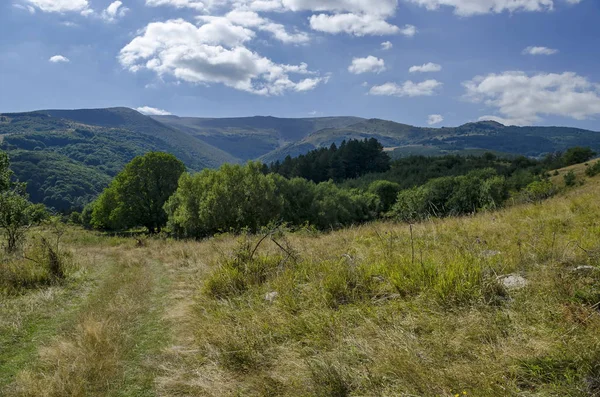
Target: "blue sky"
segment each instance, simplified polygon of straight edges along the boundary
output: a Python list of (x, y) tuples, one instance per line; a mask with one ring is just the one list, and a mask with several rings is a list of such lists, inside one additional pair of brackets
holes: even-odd
[(480, 119), (495, 119), (507, 124), (534, 125), (564, 125), (600, 130), (600, 0), (137, 0), (3, 0), (0, 4), (0, 113), (49, 108), (89, 108), (119, 106), (160, 110), (182, 116), (221, 117), (264, 115), (295, 117), (346, 115), (382, 118), (415, 125), (452, 126)]

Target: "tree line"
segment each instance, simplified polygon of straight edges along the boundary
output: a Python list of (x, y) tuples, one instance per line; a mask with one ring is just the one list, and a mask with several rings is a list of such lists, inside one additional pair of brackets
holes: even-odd
[[(546, 162), (522, 158), (507, 160), (488, 154), (479, 159), (467, 160), (478, 166), (492, 164), (498, 167), (474, 168), (462, 175), (433, 178), (420, 185), (407, 188), (396, 182), (384, 179), (374, 180), (365, 188), (350, 188), (341, 186), (332, 180), (317, 182), (303, 177), (286, 177), (275, 172), (265, 172), (265, 166), (257, 161), (242, 165), (227, 164), (217, 169), (207, 169), (195, 174), (186, 173), (184, 164), (170, 154), (152, 152), (135, 159), (116, 177), (108, 188), (82, 214), (83, 222), (102, 230), (121, 230), (139, 226), (145, 227), (151, 232), (159, 232), (166, 226), (174, 234), (181, 237), (201, 238), (222, 232), (256, 231), (272, 223), (283, 223), (293, 226), (311, 225), (322, 230), (370, 221), (382, 216), (411, 222), (434, 216), (438, 217), (473, 213), (482, 210), (500, 208), (513, 193), (524, 191), (540, 198), (553, 190), (545, 178)], [(567, 152), (559, 158), (561, 165), (569, 161), (588, 160), (594, 153), (582, 148), (576, 148)], [(444, 159), (431, 159), (431, 162), (445, 161), (464, 165), (464, 161), (452, 156)], [(376, 146), (370, 141), (354, 141), (359, 145)], [(333, 153), (342, 149), (330, 149), (314, 153)]]
[(310, 151), (306, 154), (293, 158), (288, 155), (282, 162), (276, 161), (265, 167), (265, 173), (276, 173), (288, 178), (300, 177), (317, 183), (332, 180), (337, 182), (342, 180), (355, 178), (370, 173), (384, 172), (390, 170), (390, 157), (385, 153), (382, 145), (374, 138), (359, 140), (354, 139), (342, 142), (339, 147), (334, 143), (328, 148), (322, 148)]

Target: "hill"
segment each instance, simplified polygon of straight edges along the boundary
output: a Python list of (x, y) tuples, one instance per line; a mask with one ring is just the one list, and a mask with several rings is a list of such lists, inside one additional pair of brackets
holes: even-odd
[[(462, 218), (435, 219), (413, 225), (390, 222), (378, 222), (326, 233), (304, 230), (294, 233), (277, 233), (259, 243), (263, 236), (234, 236), (226, 234), (206, 241), (186, 241), (155, 238), (142, 239), (109, 236), (69, 227), (61, 240), (64, 256), (70, 259), (66, 283), (24, 285), (18, 295), (0, 295), (0, 394), (4, 396), (121, 395), (274, 396), (596, 396), (600, 391), (600, 246), (600, 177), (584, 178), (584, 184), (545, 201)], [(0, 270), (26, 277), (43, 274), (34, 261), (0, 261)], [(52, 236), (52, 230), (34, 230), (32, 236)]]
[(238, 162), (236, 158), (187, 134), (156, 121), (133, 110), (124, 108), (85, 110), (50, 110), (25, 113), (0, 114), (0, 149), (8, 151), (13, 165), (13, 169), (18, 179), (27, 183), (32, 200), (60, 210), (79, 208), (97, 196), (117, 172), (134, 157), (149, 151), (163, 151), (175, 154), (192, 170), (217, 167), (226, 162)]
[(475, 153), (483, 151), (488, 151), (537, 157), (551, 152), (562, 151), (574, 146), (589, 146), (600, 152), (600, 133), (592, 131), (566, 127), (527, 127), (507, 126), (491, 121), (469, 123), (458, 127), (426, 128), (412, 126), (379, 119), (369, 119), (343, 128), (327, 128), (313, 133), (298, 142), (291, 143), (260, 158), (266, 162), (281, 160), (288, 155), (295, 156), (317, 148), (340, 143), (344, 140), (369, 138), (374, 137), (385, 146), (393, 157), (401, 157), (408, 154), (425, 154), (429, 155), (452, 154), (468, 151)]
[(205, 118), (166, 116), (154, 116), (155, 120), (185, 132), (236, 157), (245, 160), (255, 159), (281, 147), (287, 144), (300, 141), (312, 133), (327, 128), (339, 128), (348, 126), (356, 123), (362, 119), (355, 117), (333, 117), (311, 118), (282, 118), (257, 116), (253, 117), (231, 118)]

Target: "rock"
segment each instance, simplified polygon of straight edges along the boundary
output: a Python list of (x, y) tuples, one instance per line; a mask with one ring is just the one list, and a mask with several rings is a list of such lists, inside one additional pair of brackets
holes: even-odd
[(521, 276), (516, 274), (511, 274), (498, 277), (498, 281), (506, 288), (510, 290), (514, 290), (521, 289), (527, 286), (528, 280)]
[(501, 254), (501, 252), (499, 251), (489, 250), (485, 250), (481, 252), (481, 254), (482, 256), (488, 258)]
[(269, 303), (273, 303), (274, 301), (278, 296), (278, 292), (274, 291), (273, 292), (269, 292), (265, 294), (265, 301), (268, 301)]
[(599, 270), (598, 268), (593, 266), (587, 265), (582, 265), (571, 269), (571, 272), (581, 274), (589, 274)]

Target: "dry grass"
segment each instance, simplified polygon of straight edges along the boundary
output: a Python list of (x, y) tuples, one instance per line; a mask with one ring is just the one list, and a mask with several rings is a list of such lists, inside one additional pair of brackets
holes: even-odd
[[(596, 303), (600, 302), (600, 179), (593, 178), (577, 188), (540, 204), (520, 206), (466, 218), (435, 220), (413, 226), (412, 239), (408, 225), (380, 222), (325, 234), (306, 231), (275, 237), (285, 251), (267, 238), (254, 255), (250, 255), (259, 237), (220, 236), (203, 242), (148, 239), (138, 248), (134, 239), (111, 238), (72, 229), (64, 240), (79, 270), (70, 273), (64, 285), (42, 286), (17, 296), (5, 296), (0, 311), (0, 330), (17, 335), (36, 321), (43, 321), (45, 337), (39, 342), (6, 342), (11, 359), (0, 362), (17, 376), (0, 384), (0, 394), (30, 396), (83, 396), (94, 395), (139, 396), (446, 396), (463, 395), (486, 396), (529, 395), (592, 396), (600, 394), (600, 317)], [(520, 275), (529, 281), (523, 289), (506, 289), (497, 277), (510, 274)], [(36, 360), (13, 359), (21, 347), (38, 348), (27, 356)], [(56, 320), (44, 319), (36, 304), (57, 313)], [(587, 270), (573, 270), (580, 266), (593, 266)]]

